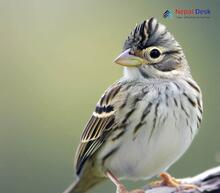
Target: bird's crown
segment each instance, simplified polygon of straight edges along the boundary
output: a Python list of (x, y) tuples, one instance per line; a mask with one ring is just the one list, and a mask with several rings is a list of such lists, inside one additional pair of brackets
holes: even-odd
[(156, 46), (171, 47), (175, 46), (178, 44), (175, 40), (173, 36), (168, 31), (165, 26), (159, 23), (156, 18), (153, 17), (148, 20), (143, 21), (143, 22), (135, 27), (126, 40), (124, 44), (124, 50), (128, 49), (129, 48), (137, 49), (141, 50), (151, 46)]

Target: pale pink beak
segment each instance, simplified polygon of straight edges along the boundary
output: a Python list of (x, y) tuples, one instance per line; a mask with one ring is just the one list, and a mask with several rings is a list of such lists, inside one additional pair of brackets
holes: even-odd
[(130, 54), (130, 50), (132, 49), (128, 49), (126, 50), (119, 55), (114, 61), (116, 63), (120, 65), (130, 67), (139, 66), (143, 64), (144, 62), (145, 61), (141, 58), (134, 55)]

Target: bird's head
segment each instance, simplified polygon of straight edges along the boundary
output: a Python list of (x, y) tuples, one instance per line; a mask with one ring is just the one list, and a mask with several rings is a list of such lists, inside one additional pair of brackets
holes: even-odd
[(128, 76), (130, 78), (150, 78), (148, 77), (157, 78), (173, 78), (177, 76), (185, 75), (190, 74), (188, 65), (181, 47), (170, 32), (168, 32), (165, 26), (159, 23), (155, 18), (151, 18), (138, 25), (134, 29), (125, 41), (123, 51), (115, 60), (116, 63), (125, 66), (125, 76)]

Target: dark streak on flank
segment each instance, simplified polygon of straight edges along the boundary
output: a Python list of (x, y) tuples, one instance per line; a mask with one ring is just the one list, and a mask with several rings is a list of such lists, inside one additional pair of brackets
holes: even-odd
[(175, 82), (174, 83), (178, 90), (181, 90), (180, 86)]
[(193, 107), (197, 106), (196, 105), (196, 102), (194, 101), (184, 92), (183, 94), (188, 100)]
[(186, 123), (187, 125), (190, 129), (191, 134), (193, 134), (193, 130), (191, 125), (189, 125), (189, 120), (190, 119), (186, 118)]
[(178, 104), (176, 98), (174, 98), (174, 102), (176, 106), (177, 108), (178, 106)]
[(139, 122), (135, 127), (133, 133), (134, 134), (147, 122)]
[(203, 113), (203, 111), (201, 107), (198, 108), (201, 114)]
[(191, 117), (190, 116), (184, 107), (181, 101), (181, 109), (183, 110), (187, 117)]
[(193, 134), (193, 129), (191, 125), (190, 128), (191, 134)]
[(145, 109), (144, 109), (141, 119), (141, 123), (145, 118), (149, 113), (150, 113), (152, 105), (153, 105), (150, 101), (149, 103)]
[(201, 124), (202, 119), (198, 116), (197, 117), (197, 118), (200, 124)]
[(186, 118), (186, 123), (188, 127), (189, 125), (189, 120), (190, 119)]
[(155, 107), (155, 115), (153, 121), (153, 131), (155, 129), (157, 117), (158, 117), (158, 109), (160, 102), (158, 102)]
[(125, 116), (124, 121), (123, 119), (122, 124), (126, 123), (128, 119), (133, 113), (136, 109), (134, 108), (128, 112)]
[(153, 121), (153, 126), (150, 134), (149, 139), (150, 140), (152, 136), (155, 129), (158, 116), (158, 109), (160, 102), (158, 102), (155, 107), (155, 113)]
[(114, 137), (113, 136), (112, 141), (114, 141), (121, 137), (121, 135), (122, 137), (125, 132), (125, 130), (122, 130), (121, 132)]
[(173, 115), (173, 116), (175, 120), (175, 127), (177, 124), (177, 117), (175, 111), (174, 110), (172, 111)]
[(197, 103), (200, 108), (201, 108), (201, 103), (199, 98), (197, 96)]
[(166, 104), (167, 108), (169, 105), (168, 106), (168, 102), (169, 96), (168, 98), (168, 93), (167, 93), (169, 89), (167, 85), (165, 90)]
[(198, 108), (201, 114), (203, 113), (202, 107), (201, 104), (200, 100), (197, 96), (197, 100)]
[(187, 83), (199, 93), (200, 93), (200, 89), (194, 84), (191, 82), (187, 80), (186, 81)]
[(108, 157), (112, 155), (114, 153), (120, 148), (118, 147), (113, 148), (110, 152), (108, 152), (102, 159), (102, 164), (103, 166)]
[(201, 127), (200, 126), (199, 122), (197, 122), (197, 128)]

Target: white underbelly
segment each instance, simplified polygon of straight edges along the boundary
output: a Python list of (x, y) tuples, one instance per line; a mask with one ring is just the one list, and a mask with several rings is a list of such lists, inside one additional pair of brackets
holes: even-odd
[[(122, 178), (131, 179), (147, 179), (152, 177), (167, 169), (184, 153), (191, 143), (194, 136), (186, 122), (185, 114), (179, 114), (178, 121), (177, 123), (173, 114), (169, 114), (166, 121), (160, 126), (159, 120), (153, 132), (151, 138), (150, 136), (152, 129), (152, 124), (148, 124), (144, 127), (138, 130), (134, 138), (133, 135), (133, 129), (128, 130), (123, 137), (122, 141), (120, 142), (118, 150), (114, 154), (114, 155), (108, 158), (105, 163), (105, 167), (111, 171), (117, 176)], [(190, 126), (196, 130), (196, 124), (192, 123), (193, 119), (191, 119)], [(153, 114), (149, 116), (149, 120), (153, 120)], [(134, 125), (129, 126), (132, 128)]]

